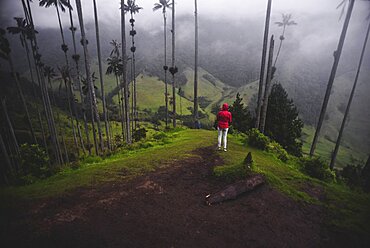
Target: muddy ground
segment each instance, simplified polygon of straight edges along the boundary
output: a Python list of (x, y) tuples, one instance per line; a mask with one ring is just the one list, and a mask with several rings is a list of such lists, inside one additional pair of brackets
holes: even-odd
[[(137, 178), (129, 182), (115, 182), (88, 188), (81, 188), (57, 198), (44, 199), (22, 204), (9, 214), (2, 226), (1, 247), (172, 247), (316, 247), (341, 246), (346, 244), (335, 240), (335, 235), (330, 234), (323, 228), (324, 214), (322, 207), (296, 202), (273, 189), (266, 184), (234, 200), (211, 206), (205, 205), (205, 195), (219, 191), (228, 184), (213, 177), (212, 170), (214, 166), (222, 164), (222, 160), (212, 148), (203, 148), (194, 152), (199, 156), (186, 159), (168, 167)], [(322, 198), (322, 192), (308, 187), (311, 192)]]

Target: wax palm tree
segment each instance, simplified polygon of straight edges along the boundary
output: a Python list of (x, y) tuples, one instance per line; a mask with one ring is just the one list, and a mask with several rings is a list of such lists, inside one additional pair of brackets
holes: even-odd
[(328, 103), (335, 77), (339, 62), (346, 35), (352, 12), (354, 6), (355, 0), (343, 0), (337, 8), (347, 3), (345, 1), (349, 1), (349, 3), (347, 11), (346, 16), (341, 33), (336, 51), (334, 53), (334, 60), (330, 75), (328, 82), (327, 87), (322, 106), (314, 137), (311, 147), (310, 152), (310, 156), (314, 155), (315, 150), (323, 122), (327, 107)]
[(107, 111), (105, 94), (104, 87), (103, 72), (102, 68), (101, 55), (100, 41), (99, 34), (99, 26), (97, 9), (96, 0), (93, 0), (94, 11), (95, 27), (96, 32), (97, 50), (98, 58), (99, 74), (101, 91), (101, 95), (103, 107), (103, 114), (105, 126), (105, 131), (107, 139), (107, 143), (108, 149), (111, 149), (110, 143), (109, 126), (107, 115)]
[(332, 156), (330, 164), (330, 168), (333, 169), (335, 164), (336, 159), (341, 141), (343, 133), (349, 113), (349, 112), (353, 98), (356, 88), (361, 68), (365, 51), (366, 49), (368, 39), (370, 30), (370, 22), (369, 22), (367, 30), (365, 37), (361, 54), (354, 82), (350, 95), (345, 112), (337, 139), (336, 143)]
[(63, 81), (65, 88), (65, 93), (67, 97), (67, 101), (70, 118), (71, 125), (72, 129), (74, 143), (77, 153), (79, 153), (79, 151), (76, 133), (74, 121), (74, 118), (72, 110), (72, 105), (71, 101), (74, 101), (74, 97), (71, 94), (72, 80), (70, 74), (70, 68), (67, 66), (61, 66), (63, 67), (58, 67), (58, 70), (60, 74), (57, 80)]
[(178, 69), (175, 65), (175, 4), (174, 0), (172, 0), (172, 31), (171, 29), (172, 35), (172, 57), (171, 66), (169, 69), (170, 72), (172, 76), (172, 94), (173, 114), (172, 112), (173, 118), (173, 127), (176, 128), (176, 102), (175, 75), (178, 71)]
[(122, 116), (123, 109), (122, 106), (122, 98), (120, 93), (121, 89), (121, 87), (119, 83), (119, 79), (123, 72), (123, 66), (122, 59), (116, 56), (112, 56), (107, 59), (108, 65), (106, 73), (108, 75), (114, 74), (114, 75), (116, 79), (116, 84), (118, 91), (118, 97), (119, 111), (119, 115), (121, 122), (122, 131), (122, 135), (124, 135), (124, 124)]
[(63, 12), (65, 12), (66, 8), (71, 9), (72, 9), (72, 7), (69, 2), (68, 0), (39, 0), (39, 5), (43, 7), (50, 8), (48, 7), (54, 6), (56, 9), (59, 25), (62, 41), (62, 43), (61, 48), (65, 55), (66, 64), (68, 67), (68, 59), (67, 55), (68, 47), (65, 42), (64, 34), (59, 9)]
[(194, 4), (195, 8), (194, 14), (195, 18), (195, 54), (194, 73), (194, 122), (195, 128), (199, 128), (200, 127), (198, 118), (198, 17), (197, 0), (195, 0)]
[(27, 123), (28, 124), (30, 133), (34, 143), (37, 144), (37, 140), (35, 135), (30, 116), (28, 108), (25, 97), (24, 96), (22, 88), (20, 84), (18, 74), (15, 70), (13, 62), (11, 55), (11, 51), (9, 42), (6, 37), (6, 33), (4, 29), (0, 29), (0, 57), (8, 61), (10, 68), (12, 76), (13, 75), (18, 92), (19, 96), (20, 96), (23, 107), (25, 111)]
[(135, 0), (127, 0), (127, 6), (125, 3), (124, 11), (129, 12), (131, 17), (129, 21), (131, 25), (131, 29), (130, 33), (132, 44), (130, 49), (132, 53), (132, 57), (131, 61), (132, 71), (133, 92), (133, 97), (132, 95), (133, 101), (133, 115), (134, 127), (136, 130), (138, 118), (137, 105), (137, 101), (136, 82), (136, 78), (135, 57), (135, 53), (136, 49), (135, 44), (135, 40), (134, 38), (136, 34), (136, 30), (134, 28), (135, 19), (134, 18), (134, 14), (139, 13), (139, 11), (143, 8), (136, 5)]
[(265, 25), (263, 43), (262, 55), (261, 64), (258, 93), (257, 104), (256, 121), (255, 126), (256, 128), (260, 128), (260, 120), (262, 105), (263, 88), (265, 76), (266, 58), (267, 51), (268, 45), (269, 27), (271, 11), (272, 0), (268, 0), (267, 7)]
[[(80, 56), (77, 52), (76, 41), (75, 33), (77, 29), (74, 25), (72, 13), (72, 8), (68, 8), (69, 10), (70, 24), (70, 28), (69, 28), (72, 34), (73, 49), (74, 53), (72, 56), (72, 58), (75, 63), (76, 72), (76, 76), (78, 87), (79, 92), (81, 100), (81, 105), (83, 105), (84, 100), (82, 90), (80, 75), (81, 75), (80, 71), (79, 62)], [(85, 111), (83, 111), (84, 128), (87, 142), (87, 144), (89, 155), (91, 155), (91, 145), (89, 132), (87, 120)], [(84, 153), (85, 153), (85, 147), (80, 128), (79, 121), (79, 117), (78, 112), (76, 108), (76, 105), (73, 100), (73, 106), (76, 117), (77, 127), (77, 129), (81, 145)], [(70, 4), (70, 0), (68, 0), (68, 4)]]
[(275, 22), (276, 25), (278, 25), (278, 27), (282, 27), (283, 28), (282, 33), (279, 38), (280, 40), (279, 47), (276, 56), (273, 66), (274, 67), (276, 67), (276, 63), (278, 59), (282, 45), (284, 38), (285, 40), (284, 34), (285, 36), (285, 31), (287, 27), (293, 25), (297, 25), (297, 23), (295, 21), (291, 20), (292, 16), (292, 14), (282, 14), (282, 21), (280, 22)]
[[(85, 63), (86, 74), (88, 87), (89, 87), (90, 108), (91, 112), (92, 125), (94, 126), (94, 118), (96, 118), (97, 125), (100, 144), (101, 149), (105, 148), (104, 147), (103, 141), (100, 124), (100, 119), (97, 107), (97, 103), (96, 99), (95, 90), (92, 78), (91, 79), (90, 59), (87, 47), (87, 43), (84, 24), (83, 17), (81, 2), (81, 0), (76, 0), (76, 4), (79, 22), (80, 26), (81, 34), (81, 40), (83, 47)], [(95, 132), (93, 127), (93, 134), (96, 154), (99, 154), (99, 150)]]
[[(31, 32), (30, 40), (32, 52), (32, 56), (36, 67), (36, 73), (37, 79), (39, 86), (43, 104), (45, 115), (44, 115), (47, 121), (48, 127), (50, 134), (52, 144), (51, 148), (52, 147), (56, 162), (60, 165), (64, 163), (60, 145), (58, 139), (58, 133), (56, 127), (52, 109), (45, 79), (42, 74), (43, 74), (43, 67), (44, 65), (41, 60), (41, 55), (40, 55), (36, 36), (36, 32), (34, 28), (33, 16), (32, 15), (32, 10), (30, 6), (30, 0), (24, 1), (26, 0), (21, 0), (27, 24), (30, 28)], [(40, 114), (38, 119), (41, 119)]]
[(130, 111), (129, 100), (128, 92), (127, 73), (127, 65), (126, 44), (126, 37), (125, 16), (124, 0), (121, 0), (121, 6), (120, 4), (121, 14), (121, 36), (122, 48), (121, 46), (122, 51), (123, 71), (122, 78), (122, 82), (124, 90), (124, 92), (121, 92), (124, 97), (124, 110), (125, 124), (126, 122), (125, 129), (126, 133), (125, 137), (126, 141), (127, 144), (131, 144), (131, 139), (130, 120), (129, 109)]
[(166, 11), (167, 9), (171, 9), (172, 3), (171, 5), (170, 0), (160, 0), (159, 3), (155, 3), (153, 8), (153, 12), (157, 10), (162, 9), (163, 19), (164, 40), (164, 67), (163, 65), (164, 73), (165, 93), (165, 101), (166, 117), (165, 116), (166, 129), (168, 126), (168, 94), (167, 73), (168, 69), (167, 62), (167, 37), (166, 33), (167, 27), (166, 22), (167, 18), (166, 15)]
[[(28, 25), (26, 19), (20, 17), (16, 17), (14, 18), (17, 24), (16, 26), (7, 28), (8, 32), (9, 32), (14, 35), (19, 34), (19, 36), (21, 44), (25, 49), (27, 60), (28, 65), (30, 73), (33, 92), (35, 99), (37, 95), (35, 87), (36, 83), (35, 84), (33, 69), (31, 64), (30, 55), (30, 50), (28, 44), (28, 40), (30, 40), (34, 37), (32, 37), (33, 33), (31, 28), (29, 24)], [(43, 124), (40, 117), (39, 119), (38, 117), (43, 139), (43, 141), (46, 153), (48, 154), (47, 144), (46, 137), (43, 126)], [(36, 105), (36, 109), (38, 116), (39, 117), (41, 115), (38, 107)], [(35, 29), (34, 32), (36, 34), (38, 33)]]

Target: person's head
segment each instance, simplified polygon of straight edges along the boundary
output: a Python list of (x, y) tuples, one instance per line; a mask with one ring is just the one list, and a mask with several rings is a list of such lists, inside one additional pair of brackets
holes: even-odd
[(224, 103), (222, 106), (222, 110), (227, 111), (229, 107), (227, 103)]

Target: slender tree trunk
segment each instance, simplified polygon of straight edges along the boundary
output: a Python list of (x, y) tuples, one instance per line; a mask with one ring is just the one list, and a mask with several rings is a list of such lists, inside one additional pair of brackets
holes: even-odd
[(197, 4), (197, 0), (195, 0), (195, 13), (194, 11), (195, 17), (195, 55), (194, 74), (194, 122), (195, 128), (199, 128), (198, 111), (198, 19)]
[(283, 41), (285, 32), (286, 26), (284, 26), (283, 29), (282, 35), (279, 37), (280, 41), (278, 50), (276, 56), (273, 66), (274, 67), (276, 67), (276, 64), (279, 56)]
[(16, 84), (17, 89), (23, 105), (27, 119), (28, 125), (30, 130), (29, 130), (34, 143), (37, 144), (37, 141), (32, 124), (29, 112), (25, 98), (20, 84), (18, 76), (14, 69), (14, 66), (11, 57), (9, 53), (8, 59), (9, 65)]
[[(74, 58), (77, 75), (77, 82), (78, 84), (81, 101), (81, 105), (84, 106), (84, 100), (80, 76), (79, 61), (79, 57), (77, 53), (76, 43), (75, 36), (75, 29), (72, 16), (72, 11), (73, 10), (69, 9), (70, 23), (71, 27), (70, 28), (72, 34), (72, 38), (74, 51)], [(91, 155), (91, 145), (87, 120), (85, 111), (83, 111), (83, 115), (85, 134), (86, 136), (89, 155)], [(79, 118), (78, 112), (77, 112), (75, 104), (74, 105), (74, 109), (78, 128), (78, 132), (81, 145), (84, 153), (85, 153), (85, 148), (78, 120)], [(70, 0), (68, 0), (68, 4), (70, 4)]]
[(125, 136), (127, 145), (132, 143), (131, 139), (130, 122), (129, 109), (130, 111), (129, 102), (128, 92), (127, 73), (127, 65), (126, 44), (126, 36), (125, 21), (124, 4), (124, 0), (121, 0), (121, 27), (122, 49), (122, 53), (123, 69), (122, 82), (124, 89), (124, 109), (125, 122), (126, 124), (125, 129), (126, 134)]
[(260, 125), (260, 130), (263, 134), (265, 130), (265, 125), (267, 114), (268, 101), (270, 93), (271, 87), (272, 74), (273, 66), (272, 66), (274, 47), (274, 36), (272, 35), (271, 37), (269, 51), (268, 63), (267, 72), (267, 76), (264, 94), (263, 103), (261, 112)]
[(172, 84), (173, 102), (173, 127), (176, 128), (176, 102), (175, 75), (176, 72), (175, 67), (175, 2), (176, 1), (172, 0), (172, 42), (172, 63), (171, 63), (173, 71), (172, 76)]
[(26, 0), (22, 0), (22, 3), (27, 23), (31, 27), (32, 33), (31, 45), (33, 57), (36, 67), (36, 73), (39, 84), (40, 89), (43, 102), (44, 109), (47, 122), (53, 146), (52, 146), (57, 164), (62, 164), (63, 160), (61, 150), (59, 145), (57, 132), (55, 126), (55, 124), (49, 97), (44, 77), (42, 77), (42, 66), (39, 65), (36, 58), (38, 54), (38, 48), (37, 41), (35, 33), (33, 19), (30, 4), (30, 0), (27, 0), (27, 7), (25, 1)]
[(118, 90), (118, 96), (119, 112), (119, 116), (121, 124), (122, 134), (122, 139), (125, 135), (123, 134), (125, 133), (124, 122), (123, 113), (121, 112), (125, 111), (123, 109), (122, 99), (120, 91), (121, 91), (121, 87), (119, 83), (119, 79), (118, 75), (114, 75), (116, 76), (116, 82)]
[(81, 4), (81, 0), (76, 0), (76, 4), (78, 15), (80, 26), (82, 40), (84, 53), (85, 63), (86, 74), (89, 92), (90, 100), (90, 105), (92, 118), (93, 132), (95, 147), (96, 154), (98, 155), (99, 153), (98, 145), (96, 139), (96, 134), (94, 130), (94, 118), (96, 118), (98, 129), (98, 131), (101, 147), (102, 150), (103, 148), (100, 124), (100, 120), (97, 108), (95, 92), (93, 81), (91, 77), (90, 66), (90, 60), (88, 51), (84, 26), (82, 9)]
[(268, 42), (269, 31), (269, 27), (271, 11), (272, 0), (268, 0), (266, 16), (263, 43), (262, 56), (260, 73), (259, 84), (258, 95), (257, 106), (256, 121), (255, 126), (256, 128), (260, 128), (260, 120), (262, 104), (263, 88), (265, 76), (266, 58)]
[(4, 97), (1, 101), (2, 103), (2, 107), (3, 111), (6, 121), (7, 122), (11, 137), (13, 144), (14, 142), (14, 147), (17, 155), (19, 155), (19, 144), (17, 140), (13, 126), (13, 125), (8, 114), (6, 103), (6, 99)]
[(165, 118), (166, 128), (168, 128), (168, 106), (168, 91), (167, 74), (168, 69), (167, 62), (167, 43), (166, 26), (167, 28), (166, 22), (167, 19), (166, 16), (165, 8), (163, 12), (164, 24), (164, 72), (165, 90), (165, 108), (166, 114)]
[[(72, 110), (71, 97), (71, 85), (70, 83), (70, 87), (67, 82), (64, 80), (66, 94), (67, 96), (68, 107), (70, 118), (71, 125), (72, 129), (74, 144), (78, 155), (79, 157), (79, 150), (77, 138), (76, 132), (74, 124), (74, 119)], [(73, 99), (73, 94), (72, 97)]]
[[(0, 145), (3, 156), (5, 160), (5, 163), (10, 173), (12, 173), (14, 170), (9, 157), (8, 152), (6, 148), (6, 146), (2, 137), (1, 132), (0, 134)], [(4, 178), (6, 181), (7, 184), (7, 178), (4, 170)]]
[(105, 127), (105, 133), (106, 133), (108, 149), (111, 149), (110, 141), (109, 128), (107, 114), (106, 100), (105, 96), (104, 87), (103, 75), (101, 57), (100, 40), (99, 31), (98, 16), (97, 11), (96, 0), (93, 0), (94, 9), (95, 25), (96, 30), (97, 50), (98, 55), (99, 73), (100, 77), (101, 91), (103, 107), (103, 112)]
[(336, 73), (340, 58), (345, 39), (346, 34), (351, 16), (353, 8), (355, 2), (354, 0), (350, 0), (346, 16), (341, 34), (338, 45), (337, 49), (334, 53), (334, 61), (329, 79), (321, 110), (318, 123), (316, 129), (313, 141), (311, 147), (310, 152), (310, 156), (314, 155), (315, 150), (323, 122), (330, 96)]
[[(36, 100), (37, 96), (37, 95), (35, 87), (36, 84), (34, 78), (31, 61), (30, 56), (30, 52), (27, 41), (26, 37), (23, 34), (22, 36), (24, 45), (25, 45), (26, 54), (27, 56), (27, 60), (30, 72), (31, 80), (33, 91), (33, 95)], [(43, 140), (44, 148), (46, 152), (46, 153), (49, 157), (48, 151), (48, 149), (45, 132), (43, 126), (42, 120), (40, 117), (40, 112), (38, 107), (36, 106), (38, 117), (40, 128)]]
[[(134, 33), (132, 34), (130, 34), (132, 38), (132, 45), (131, 49), (133, 49), (132, 52), (132, 58), (131, 62), (132, 66), (132, 73), (133, 93), (133, 97), (132, 95), (133, 101), (133, 119), (134, 125), (133, 129), (136, 130), (138, 123), (138, 117), (137, 102), (137, 98), (136, 79), (136, 73), (135, 62), (136, 64), (135, 57), (135, 48), (136, 50), (135, 44)], [(134, 22), (131, 22), (131, 31), (134, 32)], [(131, 19), (134, 20), (133, 16), (133, 12), (131, 12)]]
[(345, 112), (340, 129), (336, 143), (334, 151), (332, 155), (331, 161), (330, 164), (330, 169), (333, 169), (335, 164), (336, 159), (340, 145), (342, 137), (346, 122), (354, 95), (358, 80), (360, 72), (365, 51), (369, 35), (370, 27), (370, 22), (366, 33), (366, 34), (362, 50), (358, 66), (354, 82), (350, 95)]

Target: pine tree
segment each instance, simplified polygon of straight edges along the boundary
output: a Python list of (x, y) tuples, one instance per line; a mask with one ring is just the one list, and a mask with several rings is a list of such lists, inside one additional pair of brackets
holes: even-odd
[(292, 99), (288, 99), (288, 95), (284, 88), (283, 88), (281, 84), (273, 84), (271, 94), (269, 98), (267, 114), (266, 121), (265, 132), (268, 136), (280, 144), (290, 153), (297, 156), (301, 156), (302, 152), (302, 143), (298, 140), (301, 136), (302, 132), (303, 124), (302, 120), (298, 116), (298, 111), (294, 104)]
[(247, 132), (253, 126), (252, 119), (251, 115), (247, 107), (244, 107), (244, 103), (242, 103), (243, 98), (241, 98), (239, 93), (237, 93), (236, 99), (233, 104), (229, 109), (232, 115), (232, 122), (233, 128), (241, 132)]

